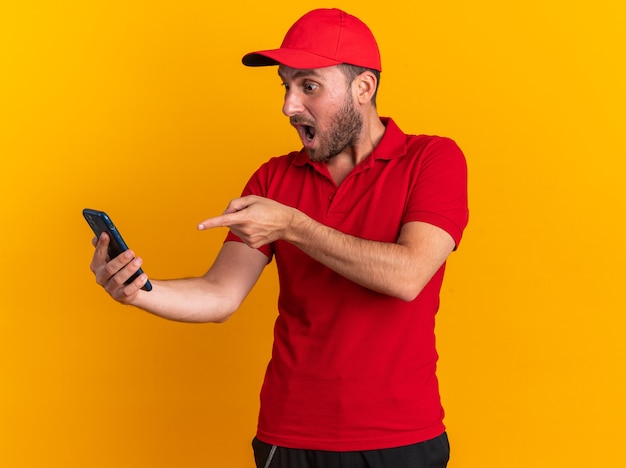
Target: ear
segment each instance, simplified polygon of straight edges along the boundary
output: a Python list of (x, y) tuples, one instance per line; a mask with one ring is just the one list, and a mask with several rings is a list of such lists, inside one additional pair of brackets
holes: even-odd
[(377, 82), (376, 76), (372, 73), (368, 71), (365, 71), (355, 78), (354, 83), (356, 87), (356, 97), (359, 103), (362, 104), (370, 103), (374, 94), (376, 90)]

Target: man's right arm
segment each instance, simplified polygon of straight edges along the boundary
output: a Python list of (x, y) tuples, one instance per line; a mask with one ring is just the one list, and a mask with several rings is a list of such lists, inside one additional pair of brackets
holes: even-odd
[(225, 242), (214, 263), (206, 274), (200, 277), (160, 281), (152, 279), (153, 289), (149, 293), (141, 289), (147, 279), (146, 274), (142, 275), (126, 286), (124, 282), (134, 274), (141, 265), (141, 258), (134, 258), (133, 251), (128, 251), (107, 262), (108, 237), (104, 234), (97, 243), (91, 266), (97, 282), (118, 302), (135, 306), (158, 316), (171, 320), (187, 322), (223, 322), (237, 310), (258, 279), (267, 263), (267, 257), (259, 251), (238, 242)]

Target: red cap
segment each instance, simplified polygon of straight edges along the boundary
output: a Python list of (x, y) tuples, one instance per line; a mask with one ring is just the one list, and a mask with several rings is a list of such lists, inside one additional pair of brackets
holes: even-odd
[(361, 20), (338, 9), (316, 9), (302, 16), (288, 31), (279, 49), (258, 51), (246, 54), (242, 60), (243, 64), (249, 66), (265, 66), (282, 64), (292, 68), (304, 69), (321, 68), (341, 64), (348, 64), (381, 71), (381, 63), (379, 50), (375, 39), (371, 31)]

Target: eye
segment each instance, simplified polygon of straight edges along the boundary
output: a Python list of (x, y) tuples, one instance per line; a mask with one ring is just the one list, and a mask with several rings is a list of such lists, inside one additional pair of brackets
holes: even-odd
[(282, 81), (281, 86), (285, 88), (286, 91), (289, 90), (289, 85), (287, 83), (283, 82)]
[(316, 90), (318, 86), (316, 83), (310, 82), (305, 82), (303, 86), (304, 90), (308, 92), (312, 92)]

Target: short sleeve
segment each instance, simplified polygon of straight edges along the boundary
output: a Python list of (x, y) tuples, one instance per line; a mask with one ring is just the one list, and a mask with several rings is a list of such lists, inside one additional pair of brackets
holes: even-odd
[[(407, 206), (405, 211), (404, 222), (417, 221), (425, 222), (441, 228), (450, 234), (458, 247), (469, 217), (467, 186), (467, 164), (464, 154), (455, 142), (449, 138), (434, 137), (421, 151), (412, 187), (407, 202)], [(411, 148), (409, 143), (409, 153)]]
[[(267, 191), (266, 184), (262, 181), (267, 180), (268, 164), (266, 163), (259, 168), (249, 179), (242, 192), (241, 196), (255, 195), (265, 197), (267, 196)], [(257, 249), (268, 257), (268, 261), (273, 258), (273, 249), (271, 244), (263, 246)], [(231, 231), (229, 231), (224, 242), (232, 241), (243, 242), (240, 238)]]

